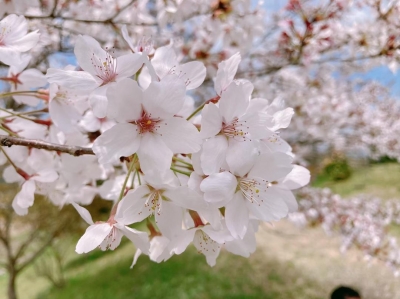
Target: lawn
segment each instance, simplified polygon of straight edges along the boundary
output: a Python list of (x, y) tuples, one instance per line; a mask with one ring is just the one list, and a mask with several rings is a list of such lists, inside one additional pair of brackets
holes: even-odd
[(326, 187), (331, 188), (333, 192), (345, 197), (360, 194), (369, 194), (385, 199), (396, 198), (400, 198), (400, 164), (396, 163), (384, 163), (382, 164), (372, 164), (371, 166), (360, 168), (355, 170), (349, 179), (342, 181), (332, 181), (325, 175), (318, 176), (313, 183), (313, 187)]
[[(175, 298), (179, 299), (216, 298), (255, 298), (278, 299), (317, 299), (328, 298), (330, 291), (339, 284), (350, 284), (362, 291), (366, 299), (378, 299), (400, 298), (400, 289), (398, 280), (386, 266), (375, 262), (369, 264), (363, 261), (363, 255), (355, 249), (343, 257), (339, 251), (340, 238), (329, 237), (319, 228), (301, 230), (286, 221), (281, 221), (274, 226), (263, 225), (258, 234), (258, 249), (249, 259), (238, 257), (226, 252), (222, 252), (215, 267), (211, 268), (206, 264), (204, 257), (191, 248), (182, 255), (173, 257), (165, 263), (157, 264), (150, 262), (146, 256), (141, 256), (135, 268), (129, 269), (135, 249), (129, 242), (125, 242), (114, 252), (102, 252), (98, 250), (86, 255), (79, 256), (74, 253), (74, 244), (68, 244), (66, 253), (69, 259), (65, 269), (68, 284), (62, 289), (53, 288), (46, 280), (37, 277), (31, 266), (18, 278), (18, 292), (21, 299), (78, 299)], [(351, 178), (342, 182), (332, 182), (321, 176), (313, 184), (322, 187), (327, 186), (343, 196), (349, 196), (361, 193), (370, 193), (383, 198), (400, 197), (400, 192), (397, 186), (400, 176), (400, 164), (379, 164), (363, 169), (356, 170)], [(0, 298), (6, 289), (6, 278), (4, 274), (0, 278)]]

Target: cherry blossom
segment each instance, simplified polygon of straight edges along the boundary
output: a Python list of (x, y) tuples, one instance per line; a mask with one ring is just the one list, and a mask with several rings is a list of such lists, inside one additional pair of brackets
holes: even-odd
[(19, 16), (12, 14), (7, 16), (0, 21), (0, 61), (8, 65), (15, 65), (21, 63), (20, 53), (29, 51), (31, 49), (35, 46), (39, 39), (39, 35), (38, 31), (35, 31), (28, 33), (28, 25), (26, 20), (24, 16)]
[(191, 124), (182, 118), (173, 116), (183, 107), (185, 91), (184, 83), (169, 76), (158, 82), (154, 82), (143, 92), (134, 80), (127, 79), (123, 80), (109, 90), (108, 94), (111, 105), (109, 115), (120, 123), (105, 132), (94, 142), (93, 149), (99, 159), (99, 163), (108, 163), (122, 156), (129, 156), (137, 152), (142, 169), (146, 172), (156, 169), (163, 171), (169, 169), (173, 153), (192, 153), (199, 150), (201, 141), (197, 129)]
[(75, 90), (82, 90), (90, 93), (89, 100), (95, 115), (101, 118), (106, 116), (107, 112), (107, 100), (106, 93), (108, 88), (112, 83), (117, 82), (123, 79), (131, 76), (136, 73), (143, 63), (141, 55), (135, 54), (126, 54), (115, 59), (110, 52), (103, 50), (98, 42), (89, 36), (80, 36), (76, 42), (75, 53), (78, 62), (83, 71), (64, 71), (50, 68), (46, 74), (50, 83), (56, 83), (68, 89)]
[(98, 222), (94, 223), (90, 214), (86, 209), (74, 203), (72, 204), (84, 220), (90, 225), (83, 236), (81, 237), (76, 246), (76, 252), (81, 254), (89, 252), (98, 247), (103, 250), (114, 250), (120, 243), (123, 235), (127, 237), (131, 241), (143, 252), (148, 253), (149, 245), (147, 233), (141, 232), (127, 226), (127, 225), (131, 224), (126, 221), (126, 219), (113, 215), (111, 215), (107, 222)]

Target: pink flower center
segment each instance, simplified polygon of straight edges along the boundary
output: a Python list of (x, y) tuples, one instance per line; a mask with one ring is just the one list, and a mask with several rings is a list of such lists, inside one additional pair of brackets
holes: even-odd
[(132, 122), (138, 126), (139, 134), (143, 134), (149, 132), (153, 133), (156, 132), (159, 127), (159, 122), (162, 121), (158, 118), (152, 118), (151, 114), (149, 114), (145, 111), (143, 109), (141, 118), (136, 121)]

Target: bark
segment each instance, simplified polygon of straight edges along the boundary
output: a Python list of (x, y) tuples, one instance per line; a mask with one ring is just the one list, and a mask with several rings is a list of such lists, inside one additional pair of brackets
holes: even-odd
[(8, 299), (17, 299), (16, 286), (16, 281), (17, 273), (13, 265), (11, 265), (9, 270), (8, 289)]
[(0, 145), (10, 147), (14, 145), (31, 147), (34, 148), (43, 149), (51, 151), (55, 151), (69, 154), (74, 156), (89, 155), (95, 155), (91, 148), (86, 148), (77, 146), (73, 146), (56, 144), (39, 140), (30, 139), (19, 137), (15, 137), (4, 135), (0, 135)]

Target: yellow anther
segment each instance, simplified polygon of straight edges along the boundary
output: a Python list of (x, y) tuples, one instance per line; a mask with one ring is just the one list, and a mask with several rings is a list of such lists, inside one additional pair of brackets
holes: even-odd
[(152, 122), (153, 121), (149, 120), (145, 123), (148, 125), (150, 125)]
[(256, 189), (255, 192), (258, 193), (259, 193), (259, 189)]

